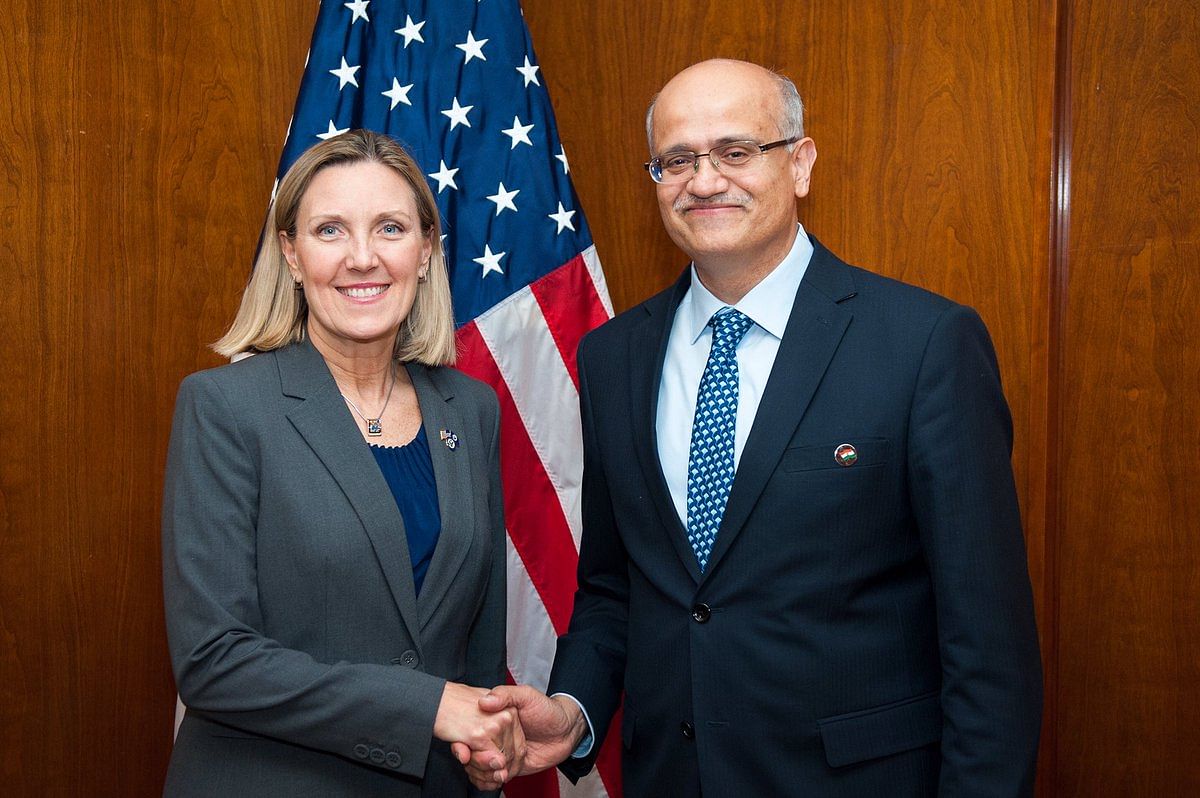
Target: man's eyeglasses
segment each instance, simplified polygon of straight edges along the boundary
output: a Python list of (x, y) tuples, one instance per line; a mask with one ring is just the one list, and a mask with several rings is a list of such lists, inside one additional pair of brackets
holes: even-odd
[(746, 167), (774, 148), (795, 143), (799, 138), (794, 136), (787, 139), (762, 144), (752, 141), (735, 141), (714, 148), (704, 153), (685, 151), (667, 152), (653, 158), (643, 165), (656, 183), (669, 184), (687, 182), (697, 173), (702, 158), (707, 157), (714, 168), (720, 171), (735, 172)]

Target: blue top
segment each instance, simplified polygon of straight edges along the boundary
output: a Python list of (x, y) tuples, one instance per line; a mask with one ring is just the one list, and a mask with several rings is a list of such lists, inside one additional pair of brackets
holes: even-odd
[(440, 532), (440, 513), (432, 462), (423, 425), (411, 442), (402, 446), (369, 446), (387, 482), (399, 509), (405, 526), (408, 548), (412, 565), (415, 590), (419, 594), (433, 556)]

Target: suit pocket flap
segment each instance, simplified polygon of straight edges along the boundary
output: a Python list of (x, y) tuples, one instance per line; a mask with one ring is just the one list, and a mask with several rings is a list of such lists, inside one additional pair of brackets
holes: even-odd
[[(785, 451), (780, 462), (782, 470), (791, 472), (798, 471), (832, 469), (845, 469), (852, 472), (858, 469), (884, 464), (888, 461), (891, 449), (890, 441), (885, 438), (863, 438), (850, 436), (844, 439), (824, 444), (797, 446), (789, 448)], [(839, 460), (839, 450), (848, 453), (853, 458), (848, 464), (843, 460)]]
[(918, 748), (939, 741), (941, 737), (942, 717), (938, 692), (934, 692), (877, 707), (818, 720), (818, 729), (825, 749), (826, 759), (830, 767), (839, 767)]

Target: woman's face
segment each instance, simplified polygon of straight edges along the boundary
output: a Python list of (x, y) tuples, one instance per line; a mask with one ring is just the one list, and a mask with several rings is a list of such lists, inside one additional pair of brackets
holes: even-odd
[(431, 238), (421, 232), (417, 204), (413, 191), (397, 172), (379, 163), (361, 162), (325, 167), (313, 177), (299, 204), (294, 241), (279, 232), (281, 246), (293, 278), (301, 281), (308, 306), (308, 334), (319, 349), (351, 354), (365, 345), (386, 344), (389, 353), (400, 325), (413, 307), (419, 276), (426, 273), (432, 249)]

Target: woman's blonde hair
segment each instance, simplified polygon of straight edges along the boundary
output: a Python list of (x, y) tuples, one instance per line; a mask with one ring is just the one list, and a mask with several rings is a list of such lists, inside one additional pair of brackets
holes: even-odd
[(433, 196), (418, 165), (399, 143), (384, 135), (369, 130), (354, 130), (318, 143), (307, 149), (284, 175), (269, 210), (261, 247), (233, 324), (212, 349), (228, 358), (245, 351), (269, 351), (304, 339), (308, 310), (302, 291), (296, 290), (279, 242), (279, 231), (294, 239), (299, 206), (314, 176), (325, 167), (363, 162), (379, 163), (392, 169), (413, 189), (422, 232), (433, 245), (425, 282), (419, 284), (413, 306), (398, 331), (394, 351), (396, 359), (431, 365), (451, 365), (455, 360), (454, 320), (447, 269), (441, 244), (439, 215)]

